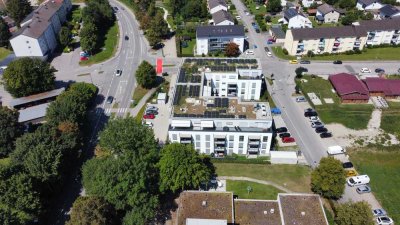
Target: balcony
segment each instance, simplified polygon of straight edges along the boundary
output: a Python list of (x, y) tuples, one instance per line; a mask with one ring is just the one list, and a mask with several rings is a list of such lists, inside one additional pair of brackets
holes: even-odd
[(250, 148), (249, 146), (248, 151), (248, 153), (251, 154), (258, 154), (259, 150), (259, 148)]
[(191, 144), (192, 143), (192, 139), (190, 138), (181, 138), (180, 141), (181, 144)]

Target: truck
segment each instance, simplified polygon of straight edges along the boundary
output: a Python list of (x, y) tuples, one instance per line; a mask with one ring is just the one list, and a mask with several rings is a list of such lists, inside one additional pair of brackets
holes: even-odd
[(328, 155), (331, 155), (342, 154), (346, 153), (346, 151), (343, 147), (339, 146), (330, 146), (327, 151)]
[(369, 176), (367, 175), (360, 175), (358, 176), (354, 176), (347, 179), (347, 184), (352, 187), (355, 186), (364, 185), (369, 184), (370, 180)]

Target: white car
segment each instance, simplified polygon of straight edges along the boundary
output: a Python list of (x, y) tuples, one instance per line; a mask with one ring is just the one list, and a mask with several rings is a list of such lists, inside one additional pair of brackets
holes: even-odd
[(385, 216), (379, 216), (381, 217), (377, 217), (376, 220), (379, 225), (391, 225), (393, 224), (393, 220), (389, 217)]
[(307, 101), (304, 96), (299, 96), (301, 97), (296, 97), (296, 102), (306, 102)]
[(238, 15), (237, 17), (236, 15), (236, 19), (239, 20), (242, 18)]
[(368, 68), (361, 68), (360, 72), (363, 73), (371, 73), (371, 70)]
[(152, 128), (153, 127), (153, 123), (151, 122), (147, 121), (142, 125)]
[(248, 17), (250, 14), (249, 12), (245, 12), (245, 13)]
[(254, 51), (250, 50), (248, 50), (248, 52), (247, 50), (245, 54), (248, 55), (254, 55)]
[(270, 57), (272, 57), (272, 53), (271, 52), (267, 52), (267, 56)]
[(320, 121), (318, 116), (311, 116), (310, 118), (310, 122), (319, 122)]
[(258, 6), (256, 6), (256, 10), (259, 10), (261, 8)]
[(122, 74), (122, 70), (117, 69), (115, 73), (116, 76), (121, 76)]
[(153, 110), (158, 111), (158, 108), (156, 106), (152, 106), (150, 105), (146, 107), (146, 111), (149, 110)]

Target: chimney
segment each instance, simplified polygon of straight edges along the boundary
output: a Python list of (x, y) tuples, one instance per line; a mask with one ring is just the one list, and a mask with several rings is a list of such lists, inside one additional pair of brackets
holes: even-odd
[(274, 214), (274, 209), (272, 209), (274, 208), (270, 209), (270, 213), (273, 214)]
[(302, 218), (303, 217), (305, 216), (305, 212), (303, 210), (301, 213)]
[(264, 212), (263, 210), (264, 215), (267, 215), (268, 213), (269, 212), (265, 210)]
[(202, 206), (205, 207), (207, 206), (207, 202), (206, 201), (202, 201)]

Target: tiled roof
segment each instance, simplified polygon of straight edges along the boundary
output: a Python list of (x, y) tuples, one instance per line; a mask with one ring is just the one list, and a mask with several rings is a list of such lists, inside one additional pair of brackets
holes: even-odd
[(225, 1), (226, 0), (208, 0), (208, 4), (210, 9), (212, 9), (220, 5), (227, 7), (227, 5)]
[(317, 8), (317, 9), (320, 13), (324, 15), (329, 13), (333, 11), (335, 11), (335, 7), (334, 9), (331, 5), (325, 3), (325, 4), (322, 5)]
[(244, 28), (242, 25), (224, 25), (222, 26), (200, 26), (196, 28), (196, 36), (199, 37), (222, 37), (239, 36), (243, 36), (245, 35)]
[(234, 22), (234, 20), (230, 13), (223, 10), (221, 10), (213, 14), (212, 15), (212, 19), (213, 17), (214, 24), (218, 24), (226, 20), (233, 22)]
[(367, 100), (369, 99), (369, 94), (368, 90), (362, 81), (361, 81), (354, 75), (349, 74), (345, 73), (339, 73), (341, 74), (330, 75), (329, 78), (330, 81), (341, 98), (344, 99), (353, 100), (351, 99), (358, 100), (360, 99)]
[(368, 77), (364, 80), (363, 80), (367, 87), (370, 92), (382, 92), (387, 96), (400, 96), (400, 80), (391, 80), (380, 78), (376, 78)]

